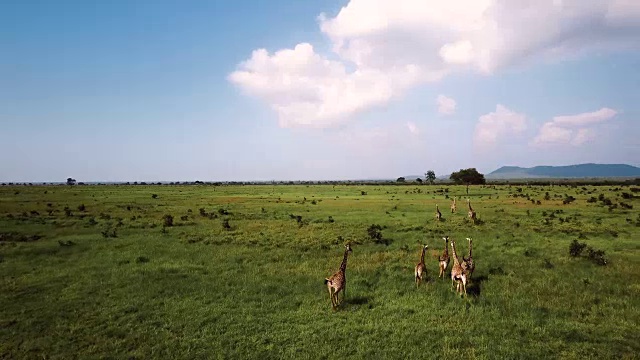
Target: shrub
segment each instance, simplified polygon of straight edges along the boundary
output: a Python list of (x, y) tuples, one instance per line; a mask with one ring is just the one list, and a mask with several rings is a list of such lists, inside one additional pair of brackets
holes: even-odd
[(367, 232), (370, 238), (374, 243), (379, 244), (389, 245), (391, 243), (391, 239), (384, 239), (381, 232), (382, 228), (380, 225), (376, 224), (372, 224), (372, 225), (368, 227)]
[(199, 210), (199, 214), (203, 217), (207, 216), (207, 214), (205, 208), (200, 208)]
[(376, 224), (372, 224), (372, 225), (368, 227), (367, 232), (370, 238), (374, 241), (382, 239), (382, 234), (381, 232), (382, 228), (381, 226)]
[(86, 209), (85, 205), (83, 204), (82, 204), (78, 206), (78, 211), (84, 212)]
[(329, 223), (333, 223), (334, 221), (333, 217), (331, 216), (329, 216), (328, 219)]
[(115, 228), (110, 230), (109, 228), (106, 229), (101, 232), (101, 233), (104, 238), (110, 238), (108, 237), (115, 238), (117, 237), (117, 233)]
[(585, 243), (581, 243), (574, 239), (570, 245), (569, 252), (570, 252), (570, 256), (575, 257), (576, 257), (580, 256), (582, 252), (586, 247), (587, 246)]
[(188, 215), (183, 215), (182, 217), (181, 215), (181, 220), (183, 221), (187, 221), (188, 219)]
[(230, 223), (229, 225), (229, 221), (228, 219), (224, 219), (222, 222), (222, 227), (226, 230), (230, 230), (231, 228)]
[(607, 260), (604, 255), (606, 253), (602, 250), (596, 250), (591, 247), (587, 248), (588, 257), (591, 261), (598, 265), (603, 266), (607, 264)]
[(70, 209), (68, 208), (70, 207), (65, 207), (64, 210), (66, 216), (68, 217), (72, 216), (72, 213)]
[(151, 198), (152, 197), (154, 199), (155, 199), (159, 196), (156, 194), (152, 194)]
[(172, 215), (168, 214), (167, 214), (163, 216), (163, 226), (168, 227), (172, 227), (173, 225), (173, 220), (174, 220)]
[(574, 241), (570, 245), (570, 255), (573, 257), (577, 257), (581, 255), (586, 247), (587, 253), (587, 258), (594, 263), (598, 265), (603, 266), (607, 264), (607, 260), (604, 255), (605, 255), (605, 251), (595, 249), (585, 243), (580, 243), (576, 240), (572, 240)]

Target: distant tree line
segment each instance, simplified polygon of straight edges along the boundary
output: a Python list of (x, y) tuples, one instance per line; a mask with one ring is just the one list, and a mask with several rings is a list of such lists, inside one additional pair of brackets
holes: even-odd
[[(640, 178), (577, 178), (517, 179), (507, 180), (503, 179), (487, 180), (473, 168), (469, 171), (461, 170), (451, 174), (448, 180), (438, 180), (442, 185), (451, 184), (473, 185), (478, 184), (505, 185), (568, 185), (573, 186), (596, 185), (640, 185)], [(428, 179), (424, 181), (420, 178), (410, 181), (402, 177), (395, 180), (376, 180), (306, 181), (201, 181), (153, 182), (134, 182), (92, 183), (91, 186), (102, 186), (106, 185), (119, 186), (182, 186), (186, 185), (215, 186), (261, 185), (265, 186), (272, 185), (341, 185), (352, 186), (375, 185), (396, 185), (400, 186), (430, 183)], [(77, 182), (73, 177), (71, 182), (58, 183), (6, 182), (1, 183), (0, 186), (87, 186), (85, 182)]]

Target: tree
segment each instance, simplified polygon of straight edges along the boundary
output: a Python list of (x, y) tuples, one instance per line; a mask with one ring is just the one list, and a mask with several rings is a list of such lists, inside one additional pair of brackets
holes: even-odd
[(402, 183), (406, 182), (405, 181), (405, 178), (403, 177), (399, 177), (398, 179), (397, 177), (397, 182)]
[(435, 172), (432, 170), (428, 170), (425, 174), (426, 181), (432, 184), (435, 182), (436, 178)]
[(71, 178), (67, 178), (66, 184), (69, 185), (75, 185), (76, 181), (75, 179)]
[(457, 184), (463, 184), (467, 185), (466, 191), (468, 195), (468, 189), (469, 185), (485, 184), (486, 182), (484, 175), (480, 173), (474, 168), (469, 168), (467, 169), (461, 169), (457, 172), (453, 172), (450, 176), (450, 179), (454, 181)]
[(420, 178), (416, 178), (416, 182), (421, 183), (424, 181)]

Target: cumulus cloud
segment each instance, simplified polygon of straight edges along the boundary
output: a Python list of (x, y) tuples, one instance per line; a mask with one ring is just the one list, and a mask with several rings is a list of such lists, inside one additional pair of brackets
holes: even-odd
[(531, 145), (535, 146), (557, 144), (569, 144), (575, 146), (579, 146), (595, 139), (595, 129), (585, 126), (595, 124), (607, 121), (613, 118), (618, 112), (609, 108), (602, 108), (596, 111), (572, 115), (555, 116), (551, 121), (544, 123), (536, 137), (532, 140)]
[(447, 97), (443, 95), (439, 95), (437, 98), (438, 110), (439, 114), (450, 115), (454, 113), (456, 109), (456, 102), (454, 99)]
[(526, 130), (526, 115), (515, 112), (500, 104), (496, 105), (496, 111), (480, 116), (475, 128), (474, 137), (474, 143), (478, 146), (485, 147), (493, 145), (501, 138), (509, 135), (518, 134)]
[(350, 0), (334, 17), (322, 13), (318, 18), (320, 30), (330, 40), (331, 54), (319, 54), (306, 42), (292, 48), (271, 53), (264, 49), (255, 50), (250, 59), (241, 63), (228, 79), (247, 93), (264, 101), (277, 112), (281, 126), (302, 126), (327, 127), (341, 123), (356, 113), (385, 104), (421, 83), (437, 81), (455, 71), (475, 71), (489, 75), (505, 67), (540, 60), (565, 59), (569, 54), (586, 54), (590, 51), (640, 47), (640, 1), (622, 0), (474, 0)]

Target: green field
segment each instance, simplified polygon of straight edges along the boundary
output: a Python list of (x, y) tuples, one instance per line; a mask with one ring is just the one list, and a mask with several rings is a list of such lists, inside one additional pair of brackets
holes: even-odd
[[(635, 358), (640, 352), (640, 192), (629, 186), (471, 186), (468, 195), (480, 221), (475, 224), (467, 220), (465, 186), (401, 185), (103, 186), (2, 186), (0, 190), (0, 358), (15, 359), (169, 358), (192, 359), (227, 358), (485, 358), (489, 359), (542, 358)], [(445, 234), (456, 240), (459, 254), (467, 254), (466, 237), (472, 237), (476, 269), (466, 298), (455, 295), (450, 279), (438, 279), (437, 255), (443, 251)], [(347, 298), (334, 312), (323, 280), (337, 270), (347, 241), (354, 247), (347, 264)], [(412, 272), (425, 242), (430, 247), (426, 257), (428, 283), (416, 289)], [(605, 252), (606, 265), (598, 265), (585, 249), (580, 257), (569, 256), (570, 243), (575, 240)], [(372, 239), (366, 230), (373, 224), (381, 225), (382, 240)], [(457, 213), (451, 214), (449, 208), (452, 196), (459, 196)], [(445, 220), (435, 222), (435, 204), (439, 205)], [(173, 226), (165, 226), (165, 214), (173, 217)]]

